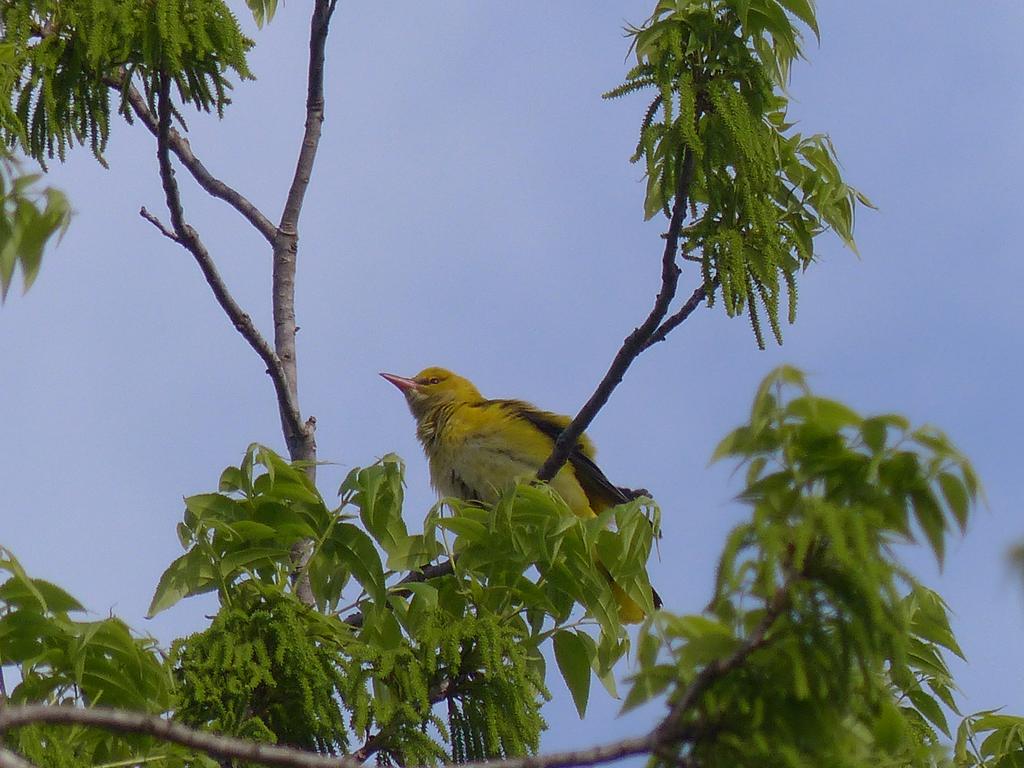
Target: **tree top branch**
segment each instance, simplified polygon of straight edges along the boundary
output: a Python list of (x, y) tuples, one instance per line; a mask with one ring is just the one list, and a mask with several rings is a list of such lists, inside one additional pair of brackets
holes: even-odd
[(297, 404), (293, 397), (280, 359), (230, 293), (211, 256), (195, 229), (186, 222), (179, 192), (169, 154), (171, 109), (169, 92), (171, 80), (165, 76), (161, 80), (158, 102), (157, 151), (160, 175), (175, 239), (193, 255), (216, 299), (235, 327), (266, 364), (276, 391), (282, 416), (302, 430), (302, 423)]
[(627, 336), (603, 378), (591, 396), (556, 441), (554, 449), (537, 474), (539, 480), (550, 481), (565, 462), (580, 437), (606, 403), (632, 363), (649, 345), (666, 315), (677, 290), (680, 270), (676, 262), (682, 225), (686, 212), (695, 170), (695, 160), (692, 150), (686, 148), (679, 171), (674, 202), (662, 258), (661, 284), (652, 308), (644, 323)]

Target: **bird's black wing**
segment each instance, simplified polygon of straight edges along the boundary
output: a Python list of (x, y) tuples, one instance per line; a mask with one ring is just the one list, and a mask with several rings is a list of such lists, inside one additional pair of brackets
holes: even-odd
[[(577, 479), (594, 508), (594, 512), (600, 512), (605, 508), (628, 502), (629, 498), (608, 479), (592, 459), (584, 453), (582, 444), (578, 442), (569, 454), (568, 460), (575, 471)], [(526, 420), (555, 442), (564, 429), (564, 418), (552, 413), (541, 411), (522, 401), (505, 400), (499, 401), (506, 410)]]
[[(568, 460), (574, 469), (577, 477), (595, 512), (601, 512), (605, 508), (629, 502), (630, 498), (622, 489), (613, 485), (591, 458), (584, 453), (582, 444), (578, 442), (570, 453)], [(509, 400), (498, 401), (511, 414), (525, 419), (554, 442), (561, 434), (565, 425), (564, 418), (550, 412), (540, 411), (524, 401)], [(654, 607), (659, 610), (663, 604), (662, 598), (652, 586), (651, 588)], [(602, 503), (607, 507), (598, 507)]]

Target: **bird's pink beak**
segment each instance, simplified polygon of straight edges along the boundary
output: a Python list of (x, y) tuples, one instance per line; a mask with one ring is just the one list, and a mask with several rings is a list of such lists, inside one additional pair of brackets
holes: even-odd
[(382, 373), (378, 374), (391, 383), (404, 393), (415, 390), (420, 386), (415, 380), (388, 373)]

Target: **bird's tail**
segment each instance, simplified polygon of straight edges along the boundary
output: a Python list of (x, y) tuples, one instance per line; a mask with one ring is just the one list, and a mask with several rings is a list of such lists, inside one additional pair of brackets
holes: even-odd
[[(646, 617), (646, 611), (634, 600), (616, 583), (612, 579), (606, 568), (602, 564), (601, 569), (609, 581), (618, 607), (620, 621), (624, 624), (634, 624), (642, 622)], [(662, 605), (662, 599), (656, 590), (652, 586), (652, 597), (655, 608), (659, 609)]]

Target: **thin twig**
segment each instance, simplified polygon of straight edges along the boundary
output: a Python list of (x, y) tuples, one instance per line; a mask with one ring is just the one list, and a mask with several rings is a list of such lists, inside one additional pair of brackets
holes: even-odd
[[(167, 142), (170, 149), (202, 188), (212, 196), (223, 200), (237, 210), (268, 242), (272, 243), (276, 234), (276, 227), (252, 202), (234, 188), (212, 174), (192, 151), (189, 141), (173, 128), (169, 127), (167, 131)], [(154, 136), (158, 136), (160, 128), (157, 116), (152, 113), (143, 94), (133, 85), (125, 80), (125, 74), (118, 76), (109, 76), (104, 80), (109, 87), (124, 95), (133, 112)]]
[(173, 230), (178, 242), (193, 255), (216, 299), (234, 326), (266, 364), (268, 373), (273, 382), (282, 416), (301, 429), (302, 423), (297, 404), (292, 395), (283, 366), (276, 354), (229, 292), (214, 263), (212, 258), (195, 229), (185, 222), (180, 195), (169, 156), (170, 106), (170, 78), (161, 75), (158, 98), (158, 130), (157, 135), (159, 171)]
[[(706, 298), (707, 294), (703, 285), (696, 288), (685, 304), (675, 313), (661, 323), (644, 344), (641, 351), (645, 350), (657, 343), (663, 341), (672, 330), (684, 322), (689, 316)], [(717, 285), (717, 278), (716, 278), (713, 285)]]
[(555, 442), (554, 449), (537, 474), (538, 480), (549, 481), (556, 475), (580, 437), (609, 398), (634, 360), (644, 349), (666, 315), (676, 293), (680, 271), (676, 261), (682, 224), (685, 216), (695, 169), (693, 152), (687, 147), (679, 171), (673, 206), (662, 259), (661, 285), (650, 313), (642, 325), (636, 328), (624, 341), (607, 372), (592, 395)]
[(167, 228), (156, 216), (149, 212), (144, 205), (139, 212), (140, 216), (152, 224), (162, 235), (175, 242), (180, 244), (182, 242), (175, 233)]

